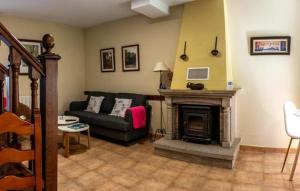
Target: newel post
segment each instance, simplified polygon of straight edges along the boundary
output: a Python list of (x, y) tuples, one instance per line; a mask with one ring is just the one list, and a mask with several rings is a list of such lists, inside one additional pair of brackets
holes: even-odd
[(54, 46), (54, 39), (50, 34), (44, 35), (42, 43), (45, 50), (46, 50), (42, 55), (38, 56), (38, 58), (44, 67), (45, 72), (45, 76), (42, 76), (40, 80), (40, 108), (42, 120), (42, 133), (43, 149), (42, 147), (43, 155), (43, 170), (44, 190), (49, 191), (57, 191), (57, 129), (58, 107), (58, 89), (57, 85), (58, 73), (58, 62), (61, 58), (60, 56), (51, 52), (51, 51)]

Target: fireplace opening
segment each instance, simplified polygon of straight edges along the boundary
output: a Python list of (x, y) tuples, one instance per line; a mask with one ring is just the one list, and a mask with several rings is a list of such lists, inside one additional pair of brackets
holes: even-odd
[(220, 106), (192, 105), (179, 105), (179, 138), (185, 141), (197, 142), (201, 143), (210, 144), (220, 144), (220, 123), (219, 119), (220, 111)]

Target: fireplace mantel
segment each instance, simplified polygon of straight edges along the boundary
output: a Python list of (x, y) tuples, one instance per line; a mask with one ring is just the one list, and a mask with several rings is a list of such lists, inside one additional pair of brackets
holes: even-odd
[(175, 140), (179, 139), (178, 131), (179, 125), (178, 112), (178, 108), (180, 104), (203, 105), (219, 106), (221, 110), (220, 111), (220, 142), (223, 147), (231, 147), (235, 139), (235, 119), (236, 115), (235, 110), (235, 95), (239, 89), (229, 90), (190, 90), (162, 89), (158, 91), (161, 95), (165, 97), (165, 102), (167, 105), (167, 117), (166, 138), (171, 140)]
[(160, 94), (166, 97), (175, 97), (179, 96), (192, 97), (197, 97), (202, 96), (214, 98), (230, 98), (234, 96), (239, 89), (229, 90), (206, 90), (208, 89), (200, 90), (188, 90), (170, 89), (161, 89), (159, 90), (158, 90)]

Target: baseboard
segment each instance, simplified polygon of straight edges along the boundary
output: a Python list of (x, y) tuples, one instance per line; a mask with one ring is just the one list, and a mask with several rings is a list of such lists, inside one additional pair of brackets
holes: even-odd
[[(280, 148), (264, 147), (254, 146), (244, 145), (240, 145), (240, 150), (245, 151), (263, 152), (268, 153), (285, 153), (287, 149), (288, 148)], [(290, 151), (290, 153), (295, 153), (296, 151), (296, 149), (295, 148), (291, 148)]]

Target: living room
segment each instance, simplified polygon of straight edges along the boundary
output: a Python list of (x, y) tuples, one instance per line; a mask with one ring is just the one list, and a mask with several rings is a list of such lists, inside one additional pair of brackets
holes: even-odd
[[(50, 34), (54, 37), (55, 45), (52, 51), (62, 57), (58, 60), (57, 97), (58, 102), (57, 114), (62, 115), (69, 110), (70, 102), (87, 100), (89, 92), (126, 93), (140, 94), (145, 96), (147, 104), (151, 107), (151, 120), (147, 134), (147, 138), (141, 137), (125, 146), (117, 141), (100, 136), (90, 136), (90, 149), (85, 146), (88, 140), (88, 135), (81, 135), (81, 145), (71, 145), (69, 157), (64, 156), (65, 149), (61, 148), (62, 138), (60, 131), (58, 138), (58, 177), (57, 186), (49, 186), (47, 190), (127, 190), (299, 190), (300, 168), (293, 168), (298, 144), (294, 142), (283, 173), (281, 171), (289, 141), (291, 137), (285, 130), (285, 120), (283, 106), (286, 101), (291, 100), (299, 107), (298, 63), (300, 58), (297, 54), (298, 49), (299, 13), (299, 2), (295, 0), (282, 1), (278, 0), (233, 0), (159, 1), (168, 5), (169, 13), (162, 12), (163, 16), (152, 18), (140, 9), (134, 9), (129, 0), (106, 1), (73, 4), (68, 2), (62, 7), (61, 2), (51, 3), (47, 1), (47, 6), (32, 0), (29, 2), (38, 4), (34, 8), (29, 4), (13, 1), (0, 3), (0, 21), (16, 38), (26, 40), (42, 40), (44, 34)], [(223, 150), (231, 159), (226, 164), (210, 158), (203, 160), (215, 149), (197, 150), (208, 145), (184, 141), (193, 144), (189, 149), (196, 147), (195, 152), (206, 153), (203, 158), (188, 155), (189, 150), (177, 155), (159, 150), (166, 147), (164, 140), (181, 139), (176, 130), (176, 109), (171, 108), (184, 101), (185, 105), (198, 104), (220, 106), (220, 134), (217, 138), (217, 150)], [(256, 55), (251, 48), (254, 38), (277, 37), (284, 40), (287, 36), (288, 54)], [(123, 55), (127, 47), (136, 47), (138, 59), (136, 69), (125, 68)], [(31, 98), (31, 81), (27, 75), (19, 75), (19, 99), (27, 97)], [(209, 68), (206, 80), (188, 80), (188, 70), (200, 68)], [(7, 67), (9, 50), (2, 38), (0, 49), (0, 62)], [(102, 52), (108, 49), (113, 52), (113, 65), (105, 69)], [(169, 70), (163, 72), (163, 85), (168, 89), (160, 90), (160, 72), (153, 71), (157, 64), (161, 64)], [(204, 90), (190, 90), (186, 86), (188, 82), (204, 84)], [(229, 112), (231, 116), (229, 121), (222, 121)], [(234, 140), (240, 138), (240, 142), (234, 147)], [(73, 136), (69, 142), (77, 143)], [(216, 97), (222, 102), (218, 105)], [(217, 49), (217, 55), (211, 54)], [(182, 55), (188, 56), (184, 60)], [(188, 159), (196, 157), (194, 161)], [(295, 171), (291, 182), (291, 175)]]

